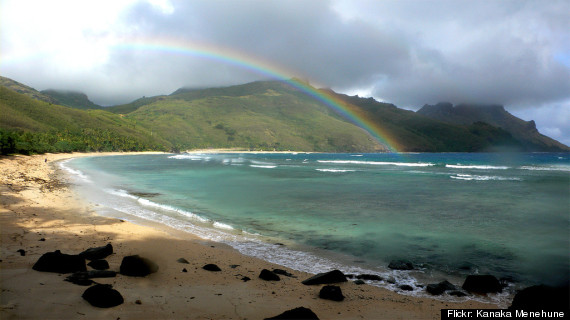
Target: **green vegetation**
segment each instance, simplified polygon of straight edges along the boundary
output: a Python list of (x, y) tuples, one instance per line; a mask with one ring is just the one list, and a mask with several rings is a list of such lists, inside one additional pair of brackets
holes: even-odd
[(10, 154), (15, 153), (28, 154), (52, 152), (93, 151), (124, 151), (165, 150), (168, 146), (167, 142), (153, 138), (142, 128), (137, 128), (136, 124), (119, 116), (102, 110), (84, 111), (56, 105), (33, 99), (4, 87), (0, 87), (0, 149), (0, 154)]
[(50, 89), (48, 90), (41, 91), (41, 93), (52, 98), (56, 104), (69, 107), (81, 109), (99, 109), (104, 108), (92, 102), (88, 98), (84, 93), (71, 91), (57, 90)]
[(525, 121), (514, 116), (505, 110), (503, 106), (497, 105), (469, 105), (465, 104), (454, 106), (449, 103), (439, 103), (435, 105), (426, 105), (420, 109), (417, 113), (429, 118), (450, 124), (463, 125), (470, 125), (477, 122), (480, 122), (488, 124), (487, 130), (491, 130), (491, 126), (502, 129), (510, 134), (513, 138), (517, 140), (519, 149), (529, 151), (570, 151), (568, 147), (555, 140), (540, 134), (536, 128), (534, 121)]
[[(199, 89), (181, 89), (169, 96), (145, 97), (128, 104), (100, 109), (82, 110), (78, 107), (89, 108), (89, 99), (84, 94), (65, 92), (44, 94), (9, 79), (0, 77), (0, 154), (84, 151), (138, 151), (147, 150), (180, 151), (198, 148), (234, 148), (254, 150), (282, 150), (336, 152), (379, 152), (387, 150), (365, 131), (344, 119), (330, 108), (285, 83), (274, 81), (262, 81), (222, 88)], [(337, 94), (330, 90), (326, 93), (344, 102), (344, 108), (375, 125), (398, 151), (445, 152), (568, 150), (565, 145), (551, 143), (541, 138), (533, 122), (525, 122), (509, 114), (515, 124), (519, 121), (524, 125), (506, 127), (492, 123), (507, 113), (495, 110), (478, 117), (462, 114), (459, 121), (445, 121), (426, 114), (400, 109), (393, 105), (366, 98)], [(57, 105), (56, 100), (73, 107)]]
[(124, 117), (145, 126), (158, 136), (169, 141), (178, 149), (182, 150), (186, 149), (214, 147), (219, 148), (242, 148), (254, 150), (289, 150), (343, 152), (370, 151), (379, 151), (384, 149), (361, 129), (339, 118), (325, 106), (280, 82), (254, 82), (254, 83), (233, 87), (181, 92), (141, 105)]

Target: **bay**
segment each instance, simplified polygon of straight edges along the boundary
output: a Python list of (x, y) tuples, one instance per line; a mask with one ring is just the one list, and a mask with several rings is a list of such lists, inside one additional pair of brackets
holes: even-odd
[[(401, 284), (420, 285), (445, 278), (459, 281), (467, 274), (492, 274), (499, 278), (511, 279), (513, 289), (534, 284), (563, 285), (569, 282), (570, 259), (570, 156), (563, 153), (496, 154), (470, 154), (460, 153), (382, 154), (229, 153), (225, 154), (172, 154), (79, 158), (63, 163), (63, 167), (74, 174), (80, 191), (103, 211), (125, 219), (136, 217), (160, 223), (210, 239), (227, 243), (244, 253), (304, 271), (321, 272), (327, 268), (339, 268), (346, 272), (371, 272), (394, 280), (381, 285), (395, 290)], [(387, 268), (388, 262), (395, 259), (411, 260), (417, 268), (410, 272), (394, 271)]]

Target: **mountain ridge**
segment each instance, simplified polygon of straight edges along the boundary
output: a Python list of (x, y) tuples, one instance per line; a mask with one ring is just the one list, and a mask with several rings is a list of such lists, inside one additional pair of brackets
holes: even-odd
[(40, 91), (43, 94), (52, 98), (56, 104), (57, 104), (74, 108), (87, 110), (88, 109), (102, 109), (103, 107), (92, 102), (85, 93), (71, 90), (66, 90), (49, 89)]
[(454, 106), (448, 102), (445, 102), (434, 105), (424, 105), (417, 113), (433, 119), (449, 123), (468, 125), (477, 122), (484, 122), (510, 132), (514, 138), (519, 140), (528, 148), (539, 147), (546, 151), (560, 149), (569, 149), (565, 145), (551, 138), (541, 134), (537, 129), (534, 120), (525, 121), (511, 114), (501, 105), (491, 105), (459, 104)]
[[(282, 150), (336, 152), (380, 152), (388, 150), (374, 139), (372, 134), (342, 116), (336, 111), (303, 92), (282, 81), (257, 81), (234, 86), (200, 89), (179, 89), (168, 95), (141, 98), (126, 104), (94, 110), (81, 110), (77, 107), (61, 109), (57, 112), (85, 112), (87, 118), (96, 113), (98, 117), (114, 119), (119, 127), (124, 126), (136, 127), (138, 134), (146, 134), (159, 144), (161, 150), (182, 150), (198, 148), (237, 148), (257, 150)], [(480, 116), (466, 120), (446, 118), (438, 119), (425, 110), (432, 109), (453, 114), (455, 107), (444, 104), (436, 108), (428, 107), (416, 112), (399, 108), (395, 105), (357, 96), (350, 96), (327, 89), (313, 89), (342, 102), (344, 108), (361, 119), (365, 119), (379, 128), (397, 151), (438, 152), (521, 151), (570, 151), (568, 147), (538, 133), (533, 121), (524, 121), (511, 115), (501, 106), (491, 106), (487, 109), (503, 116), (507, 113), (511, 120), (520, 125), (510, 128), (502, 127), (487, 118)], [(27, 87), (25, 95), (36, 100), (46, 96), (32, 88)], [(26, 116), (27, 124), (41, 124), (42, 118)], [(82, 103), (89, 100), (86, 95), (74, 93)], [(6, 129), (6, 125), (0, 121), (0, 129)], [(19, 128), (22, 132), (31, 129)]]

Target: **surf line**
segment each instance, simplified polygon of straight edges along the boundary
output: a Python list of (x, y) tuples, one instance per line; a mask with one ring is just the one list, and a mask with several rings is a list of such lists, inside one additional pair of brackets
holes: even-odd
[(166, 40), (153, 40), (151, 41), (139, 41), (119, 43), (113, 46), (116, 49), (128, 51), (154, 51), (193, 57), (219, 62), (246, 70), (255, 73), (260, 74), (287, 84), (314, 99), (326, 105), (344, 118), (355, 125), (363, 129), (380, 144), (384, 146), (391, 152), (399, 152), (396, 146), (398, 145), (392, 137), (381, 127), (369, 119), (360, 111), (352, 108), (346, 103), (339, 98), (330, 93), (325, 90), (320, 90), (303, 81), (293, 77), (286, 71), (260, 59), (228, 48), (219, 47), (203, 44), (193, 43), (189, 44), (178, 41)]

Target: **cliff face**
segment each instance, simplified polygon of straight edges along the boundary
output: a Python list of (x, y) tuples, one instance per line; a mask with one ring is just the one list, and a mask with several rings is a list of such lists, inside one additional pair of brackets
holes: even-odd
[(480, 105), (462, 104), (454, 106), (450, 103), (439, 103), (435, 105), (424, 105), (417, 113), (426, 117), (437, 120), (453, 124), (468, 125), (478, 122), (483, 122), (501, 128), (509, 133), (523, 145), (526, 149), (536, 151), (570, 151), (569, 147), (555, 140), (541, 134), (537, 129), (534, 121), (525, 121), (511, 114), (501, 105)]

